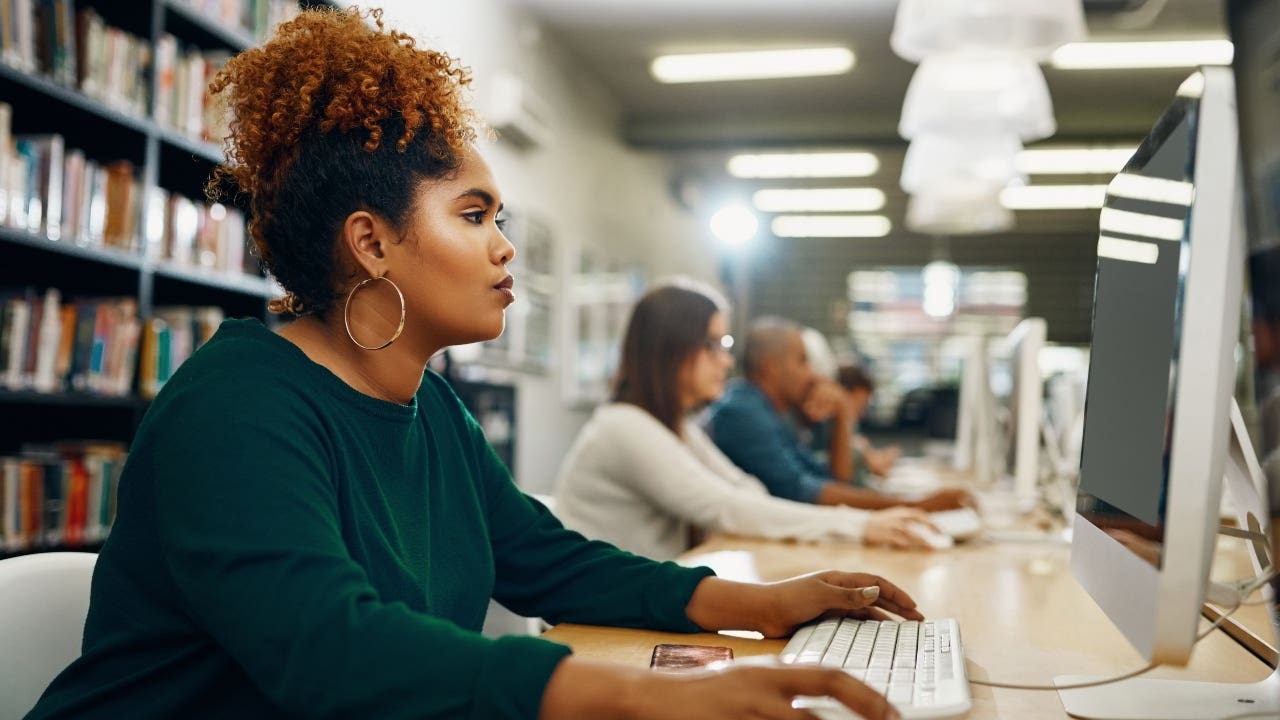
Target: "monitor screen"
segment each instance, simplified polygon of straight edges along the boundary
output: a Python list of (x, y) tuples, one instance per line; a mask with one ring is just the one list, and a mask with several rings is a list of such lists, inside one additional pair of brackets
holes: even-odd
[[(1079, 514), (1146, 561), (1160, 567), (1164, 529), (1175, 396), (1179, 363), (1179, 331), (1190, 249), (1184, 228), (1190, 212), (1190, 194), (1176, 191), (1191, 186), (1195, 103), (1181, 98), (1110, 187), (1100, 218), (1100, 237), (1092, 339), (1077, 509)], [(1169, 191), (1167, 198), (1155, 199), (1161, 188)]]

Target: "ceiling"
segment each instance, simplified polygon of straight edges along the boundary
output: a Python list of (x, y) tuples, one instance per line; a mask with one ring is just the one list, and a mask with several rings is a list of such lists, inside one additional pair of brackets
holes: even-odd
[[(673, 192), (700, 213), (719, 198), (744, 195), (763, 181), (732, 180), (723, 169), (731, 151), (746, 148), (856, 148), (876, 151), (882, 163), (877, 175), (855, 184), (884, 189), (894, 231), (885, 239), (758, 239), (748, 270), (752, 314), (780, 313), (833, 334), (844, 334), (842, 303), (847, 272), (858, 267), (922, 264), (941, 257), (965, 266), (1012, 267), (1028, 273), (1029, 313), (1049, 318), (1050, 340), (1088, 342), (1098, 211), (1019, 211), (1014, 231), (994, 236), (934, 237), (914, 235), (902, 226), (907, 197), (896, 185), (906, 144), (896, 132), (902, 101), (915, 66), (895, 56), (888, 44), (897, 2), (889, 0), (507, 0), (537, 19), (545, 33), (593, 72), (621, 107), (620, 134), (631, 145), (671, 154)], [(1137, 143), (1165, 107), (1189, 70), (1064, 71), (1045, 68), (1058, 125), (1057, 135), (1041, 144)], [(825, 78), (663, 85), (648, 76), (649, 61), (662, 53), (847, 45), (857, 54), (852, 73)], [(1214, 0), (1085, 0), (1090, 39), (1200, 39), (1225, 37), (1221, 3)], [(1103, 182), (1105, 178), (1054, 178), (1052, 182)], [(832, 181), (801, 181), (793, 185), (829, 185)]]

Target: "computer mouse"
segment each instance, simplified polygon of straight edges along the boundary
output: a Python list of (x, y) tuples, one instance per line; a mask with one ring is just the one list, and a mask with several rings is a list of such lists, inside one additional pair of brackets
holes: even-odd
[(950, 548), (954, 546), (955, 542), (950, 536), (940, 532), (923, 523), (913, 523), (908, 524), (909, 529), (915, 534), (925, 541), (930, 548), (937, 550), (941, 550)]

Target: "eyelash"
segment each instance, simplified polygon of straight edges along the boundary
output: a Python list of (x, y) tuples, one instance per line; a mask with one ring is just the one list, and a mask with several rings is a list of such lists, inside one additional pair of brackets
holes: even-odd
[[(487, 212), (486, 209), (463, 214), (469, 221), (476, 225), (482, 225)], [(500, 231), (505, 230), (508, 220), (504, 217), (496, 217), (495, 224)]]

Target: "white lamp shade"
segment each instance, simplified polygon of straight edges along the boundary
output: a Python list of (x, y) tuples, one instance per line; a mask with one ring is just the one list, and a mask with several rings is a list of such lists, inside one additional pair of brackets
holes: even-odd
[(930, 133), (918, 136), (909, 145), (904, 161), (900, 184), (904, 192), (913, 193), (922, 191), (926, 186), (951, 183), (982, 183), (1000, 189), (1011, 184), (1025, 184), (1027, 178), (1016, 168), (1016, 157), (1022, 149), (1022, 143), (1012, 134), (983, 134), (971, 135)]
[(1002, 205), (999, 198), (999, 187), (978, 181), (933, 184), (909, 198), (905, 220), (907, 228), (918, 233), (938, 235), (954, 235), (1003, 232), (1013, 228), (1014, 214)]
[(971, 133), (998, 131), (1010, 132), (1025, 141), (1044, 139), (1057, 130), (1052, 103), (1043, 71), (1032, 59), (1009, 53), (954, 52), (926, 58), (915, 71), (905, 97), (898, 131), (904, 138), (911, 139), (926, 133)]
[(966, 49), (1014, 51), (1034, 60), (1046, 60), (1053, 50), (1065, 43), (1083, 39), (1086, 33), (1082, 0), (900, 0), (890, 41), (893, 49), (900, 57), (916, 63), (933, 54)]

